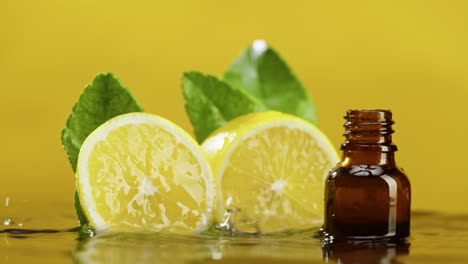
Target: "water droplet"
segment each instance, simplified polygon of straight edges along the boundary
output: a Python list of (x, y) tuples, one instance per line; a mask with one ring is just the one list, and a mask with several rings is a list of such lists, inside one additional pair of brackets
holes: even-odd
[(13, 220), (8, 218), (9, 219), (7, 219), (3, 221), (3, 225), (8, 226), (15, 224), (14, 223), (14, 221)]
[(229, 207), (232, 203), (232, 198), (233, 197), (229, 196), (226, 201), (226, 207)]
[(224, 214), (223, 219), (219, 225), (217, 225), (217, 228), (224, 232), (229, 232), (231, 228), (231, 212), (228, 208)]
[(268, 46), (265, 40), (258, 39), (260, 40), (254, 40), (252, 47), (253, 55), (256, 59), (257, 58), (263, 54), (268, 48)]
[(10, 197), (8, 196), (6, 196), (5, 201), (5, 207), (9, 207), (10, 201)]

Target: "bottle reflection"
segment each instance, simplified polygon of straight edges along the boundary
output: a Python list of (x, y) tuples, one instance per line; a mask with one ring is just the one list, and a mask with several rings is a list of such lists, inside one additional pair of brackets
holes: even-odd
[(381, 264), (394, 263), (403, 263), (398, 261), (397, 257), (408, 255), (409, 251), (410, 243), (406, 241), (395, 243), (376, 241), (348, 241), (344, 242), (324, 243), (322, 245), (323, 259), (327, 264), (328, 262), (344, 264), (354, 263), (367, 264), (373, 264), (377, 263)]

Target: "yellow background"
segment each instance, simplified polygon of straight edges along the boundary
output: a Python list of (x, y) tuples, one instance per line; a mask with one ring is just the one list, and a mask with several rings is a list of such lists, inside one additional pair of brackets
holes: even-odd
[(57, 201), (69, 203), (71, 213), (74, 188), (74, 177), (60, 142), (60, 133), (73, 105), (85, 86), (99, 72), (113, 72), (129, 87), (147, 111), (167, 117), (187, 130), (192, 131), (184, 109), (180, 85), (181, 73), (188, 70), (198, 70), (216, 75), (221, 75), (235, 57), (255, 39), (265, 39), (280, 52), (311, 93), (316, 104), (321, 128), (327, 133), (337, 148), (342, 141), (342, 117), (348, 108), (390, 108), (394, 113), (396, 134), (394, 138), (400, 150), (397, 154), (397, 162), (408, 172), (413, 188), (413, 209), (435, 210), (468, 214), (466, 159), (468, 116), (468, 2), (460, 1), (168, 1), (29, 0), (0, 0), (0, 7), (0, 141), (0, 202), (8, 196), (12, 202), (37, 202), (52, 215)]

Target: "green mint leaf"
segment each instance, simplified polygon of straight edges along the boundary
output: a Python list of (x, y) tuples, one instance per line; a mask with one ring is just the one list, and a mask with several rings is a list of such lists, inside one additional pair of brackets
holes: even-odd
[[(74, 106), (72, 112), (67, 121), (66, 126), (62, 131), (61, 140), (66, 151), (74, 173), (76, 168), (79, 151), (82, 144), (89, 134), (102, 124), (113, 117), (126, 113), (133, 112), (141, 112), (143, 109), (130, 93), (119, 81), (116, 77), (109, 73), (97, 75), (92, 84), (87, 86)], [(79, 220), (81, 225), (85, 224), (86, 220), (81, 210), (81, 207), (75, 193), (75, 206)]]
[(73, 110), (68, 119), (65, 127), (62, 132), (62, 142), (67, 153), (74, 172), (76, 169), (76, 164), (80, 148), (82, 144), (89, 134), (102, 124), (113, 117), (126, 113), (133, 112), (141, 112), (143, 109), (126, 88), (111, 73), (97, 75), (92, 84), (88, 85), (83, 92), (78, 101), (74, 106)]
[(81, 207), (77, 191), (75, 191), (74, 200), (74, 204), (75, 210), (81, 227), (87, 223), (87, 221), (86, 217), (85, 217)]
[(200, 144), (210, 133), (230, 120), (234, 118), (248, 113), (267, 110), (267, 108), (259, 101), (242, 90), (236, 89), (212, 76), (202, 74), (198, 72), (188, 72), (183, 75), (182, 80), (182, 84), (183, 94), (186, 100), (185, 109), (191, 121), (197, 139)]
[(296, 78), (287, 65), (275, 50), (267, 46), (266, 42), (261, 40), (257, 40), (238, 57), (224, 75), (223, 80), (235, 88), (242, 89), (255, 97), (266, 105), (270, 109), (292, 114), (303, 118), (317, 125), (316, 111), (305, 89), (297, 77)]

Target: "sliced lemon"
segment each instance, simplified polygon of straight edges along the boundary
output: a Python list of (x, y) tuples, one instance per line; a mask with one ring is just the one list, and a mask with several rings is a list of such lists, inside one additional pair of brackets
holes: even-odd
[(274, 232), (290, 229), (307, 229), (321, 224), (323, 219), (324, 179), (328, 172), (338, 161), (338, 155), (327, 137), (315, 126), (297, 117), (277, 112), (261, 112), (245, 115), (233, 120), (213, 133), (203, 142), (202, 147), (211, 163), (216, 184), (217, 192), (217, 200), (216, 217), (221, 226), (240, 232)]
[(200, 147), (191, 136), (176, 125), (165, 119), (154, 115), (142, 113), (130, 113), (113, 118), (102, 125), (89, 135), (83, 144), (79, 154), (76, 177), (77, 188), (82, 209), (91, 225), (98, 230), (105, 229), (122, 231), (129, 230), (138, 230), (163, 231), (183, 233), (201, 231), (209, 227), (211, 223), (214, 203), (214, 189), (211, 170)]

